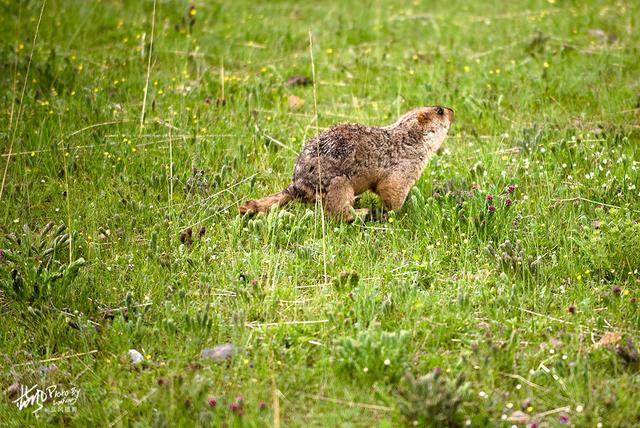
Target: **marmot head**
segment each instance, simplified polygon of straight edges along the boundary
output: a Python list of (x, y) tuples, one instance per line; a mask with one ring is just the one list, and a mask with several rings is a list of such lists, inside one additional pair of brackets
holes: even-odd
[(433, 153), (439, 148), (447, 134), (450, 126), (454, 119), (454, 111), (448, 107), (434, 106), (416, 108), (411, 110), (397, 120), (390, 128), (402, 129), (404, 131), (417, 137), (421, 143), (428, 145)]

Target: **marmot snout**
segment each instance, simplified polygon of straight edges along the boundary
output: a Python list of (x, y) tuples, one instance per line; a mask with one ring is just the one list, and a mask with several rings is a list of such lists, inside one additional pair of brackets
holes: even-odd
[(400, 210), (409, 191), (421, 174), (426, 164), (443, 142), (454, 118), (454, 111), (447, 107), (434, 106), (416, 108), (403, 115), (393, 124), (381, 127), (370, 127), (358, 124), (342, 124), (324, 131), (306, 143), (296, 162), (292, 183), (280, 193), (260, 199), (249, 201), (239, 208), (240, 214), (268, 211), (272, 205), (283, 206), (293, 200), (313, 202), (320, 197), (327, 212), (335, 217), (349, 221), (353, 219), (351, 212), (356, 195), (369, 190), (379, 195), (385, 207), (391, 210)]

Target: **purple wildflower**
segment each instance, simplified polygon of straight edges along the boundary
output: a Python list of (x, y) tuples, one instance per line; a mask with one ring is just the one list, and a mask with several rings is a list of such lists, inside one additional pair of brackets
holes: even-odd
[(559, 421), (560, 423), (565, 425), (568, 424), (569, 420), (569, 418), (568, 414), (564, 413), (561, 413), (559, 416)]

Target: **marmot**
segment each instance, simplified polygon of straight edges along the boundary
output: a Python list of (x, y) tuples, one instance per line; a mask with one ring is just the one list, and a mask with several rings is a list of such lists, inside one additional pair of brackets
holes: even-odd
[[(284, 190), (274, 195), (247, 202), (238, 208), (241, 214), (248, 213), (266, 212), (274, 205), (283, 206), (291, 201), (315, 202), (320, 195), (325, 211), (336, 218), (352, 222), (355, 196), (369, 190), (379, 195), (386, 209), (397, 211), (401, 208), (409, 191), (421, 174), (428, 161), (441, 145), (454, 118), (454, 111), (448, 107), (433, 106), (415, 108), (402, 116), (393, 124), (382, 127), (370, 127), (358, 124), (341, 124), (324, 131), (306, 143), (296, 162), (292, 183)], [(366, 214), (368, 209), (356, 210), (357, 214)]]

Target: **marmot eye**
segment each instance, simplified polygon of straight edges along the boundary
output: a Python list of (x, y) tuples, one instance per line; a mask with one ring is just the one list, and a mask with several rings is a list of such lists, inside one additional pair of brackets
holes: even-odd
[(444, 113), (444, 111), (442, 107), (438, 107), (436, 111), (438, 115), (442, 116)]

